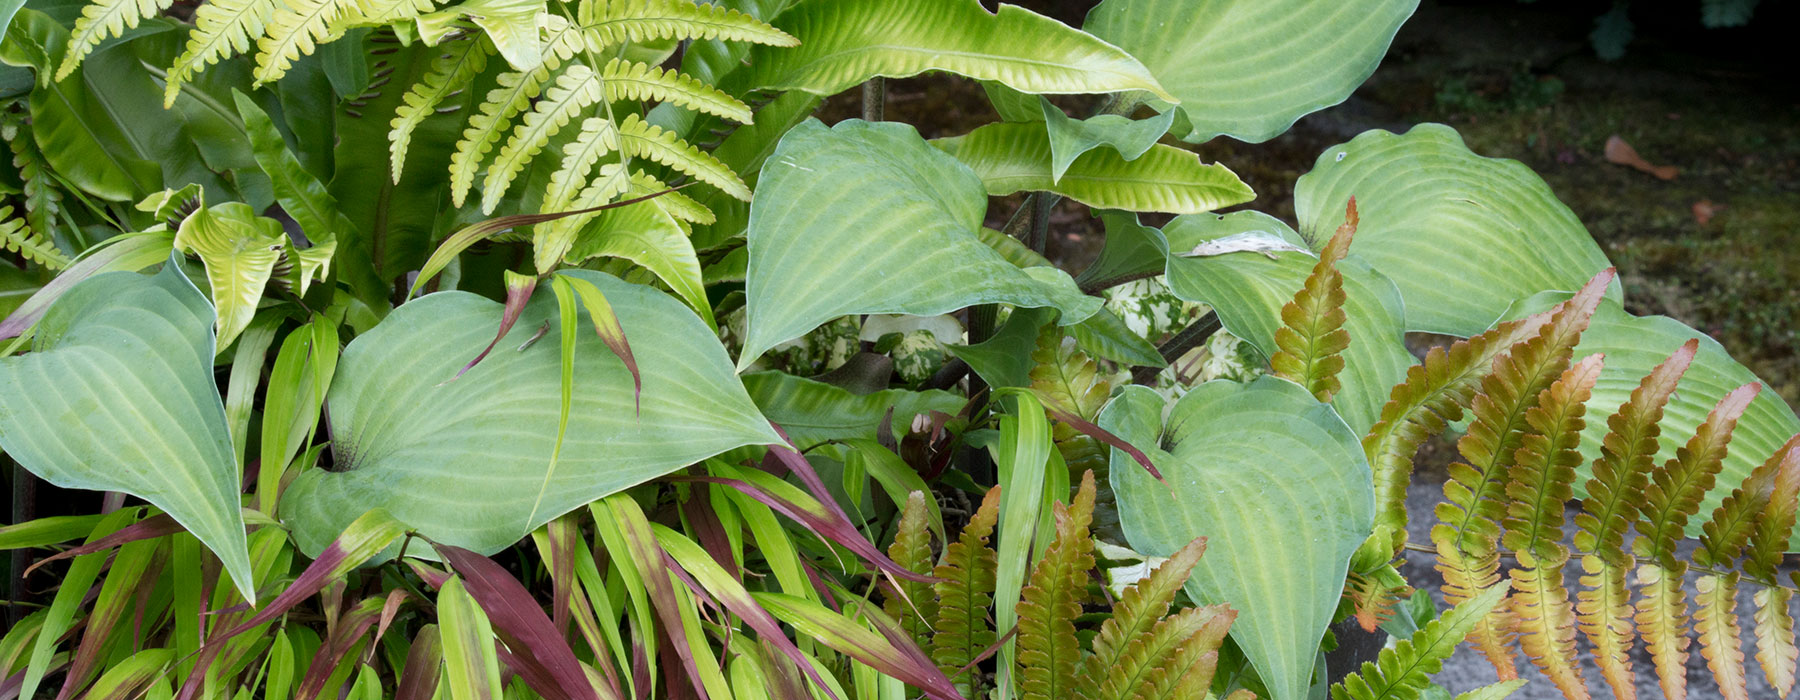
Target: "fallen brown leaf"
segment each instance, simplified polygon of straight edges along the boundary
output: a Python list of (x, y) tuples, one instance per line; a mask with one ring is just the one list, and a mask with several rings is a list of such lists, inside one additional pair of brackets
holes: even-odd
[(1726, 206), (1721, 204), (1716, 204), (1707, 199), (1701, 199), (1692, 205), (1693, 216), (1699, 225), (1703, 226), (1707, 225), (1714, 216)]
[(1625, 165), (1649, 174), (1665, 181), (1674, 179), (1678, 173), (1678, 167), (1667, 165), (1658, 166), (1646, 161), (1630, 145), (1617, 135), (1611, 135), (1604, 146), (1604, 158), (1611, 163)]

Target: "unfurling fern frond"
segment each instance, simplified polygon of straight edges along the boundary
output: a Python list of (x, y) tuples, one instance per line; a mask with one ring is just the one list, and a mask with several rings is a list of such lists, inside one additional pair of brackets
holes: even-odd
[(1342, 353), (1353, 340), (1343, 326), (1345, 322), (1343, 278), (1336, 265), (1347, 253), (1358, 224), (1358, 217), (1354, 196), (1347, 203), (1345, 221), (1319, 253), (1319, 259), (1299, 291), (1281, 310), (1282, 326), (1275, 331), (1275, 342), (1280, 349), (1271, 359), (1271, 368), (1276, 376), (1299, 384), (1323, 403), (1329, 403), (1341, 386), (1338, 376), (1344, 366)]
[(1476, 592), (1452, 609), (1415, 632), (1413, 636), (1381, 651), (1375, 662), (1365, 662), (1359, 670), (1331, 688), (1331, 697), (1335, 700), (1410, 700), (1419, 697), (1428, 684), (1430, 675), (1441, 669), (1442, 663), (1483, 619), (1500, 605), (1506, 593), (1506, 585), (1499, 585)]
[(745, 124), (752, 123), (752, 113), (748, 105), (692, 77), (673, 70), (663, 70), (646, 64), (615, 58), (609, 61), (600, 72), (605, 84), (607, 99), (614, 101), (627, 100), (664, 102)]
[(976, 669), (965, 670), (995, 639), (995, 633), (988, 623), (988, 612), (996, 582), (996, 552), (986, 544), (997, 520), (1000, 488), (994, 487), (988, 491), (980, 506), (955, 541), (946, 547), (943, 563), (934, 568), (933, 576), (942, 580), (933, 585), (939, 606), (930, 656), (965, 697), (975, 697)]
[(284, 0), (285, 6), (274, 13), (266, 23), (266, 34), (257, 40), (258, 52), (254, 74), (256, 87), (277, 80), (291, 67), (293, 62), (313, 52), (317, 43), (331, 39), (331, 23), (347, 11), (351, 11), (360, 5), (360, 0)]
[(728, 195), (745, 202), (750, 201), (751, 191), (738, 175), (711, 154), (702, 151), (658, 126), (650, 124), (634, 114), (625, 118), (619, 126), (621, 150), (630, 157), (642, 157), (672, 168), (717, 188)]
[(109, 37), (122, 35), (126, 29), (135, 28), (142, 19), (153, 17), (172, 4), (172, 0), (96, 0), (83, 8), (72, 29), (63, 59), (55, 74), (55, 80), (60, 81), (67, 77), (100, 42)]
[(584, 110), (604, 99), (599, 75), (585, 65), (572, 64), (561, 74), (543, 96), (522, 119), (489, 166), (483, 185), (482, 210), (491, 214), (516, 178), (554, 135)]
[(434, 61), (424, 76), (405, 93), (390, 126), (391, 171), (395, 182), (399, 182), (413, 131), (429, 117), (446, 99), (466, 89), (487, 66), (488, 60), (494, 50), (491, 43), (485, 37), (477, 36), (467, 40), (451, 42)]
[(1748, 700), (1745, 666), (1735, 605), (1739, 575), (1735, 572), (1723, 575), (1703, 575), (1696, 582), (1697, 588), (1695, 624), (1701, 644), (1701, 653), (1706, 659), (1722, 696), (1728, 700)]
[(696, 3), (689, 0), (585, 0), (579, 5), (578, 22), (586, 39), (594, 51), (630, 42), (644, 42), (667, 39), (714, 39), (780, 46), (796, 46), (799, 42), (796, 38), (751, 16), (712, 3)]
[(183, 83), (200, 69), (236, 54), (247, 52), (256, 38), (262, 35), (278, 4), (264, 0), (210, 0), (196, 7), (193, 17), (194, 28), (190, 33), (184, 49), (167, 73), (164, 101), (165, 109), (173, 106)]
[(1069, 337), (1058, 327), (1052, 324), (1043, 329), (1031, 354), (1033, 366), (1029, 373), (1032, 388), (1039, 398), (1052, 408), (1090, 420), (1095, 418), (1110, 396), (1111, 387), (1093, 359), (1080, 349), (1074, 339)]
[(17, 253), (27, 260), (34, 262), (50, 270), (57, 270), (67, 266), (70, 261), (53, 244), (27, 226), (25, 221), (11, 218), (13, 206), (0, 206), (0, 249)]
[(1021, 697), (1036, 700), (1055, 700), (1072, 696), (1083, 652), (1075, 631), (1075, 622), (1086, 596), (1087, 572), (1094, 567), (1093, 544), (1089, 532), (1095, 502), (1095, 484), (1092, 472), (1085, 472), (1072, 504), (1053, 503), (1056, 536), (1034, 566), (1017, 608), (1019, 632), (1017, 638), (1018, 681)]
[[(898, 523), (896, 537), (886, 553), (897, 565), (921, 574), (931, 570), (933, 559), (925, 492), (914, 491), (909, 494)], [(930, 624), (936, 617), (938, 605), (930, 584), (895, 577), (891, 583), (897, 586), (899, 595), (888, 596), (883, 603), (883, 610), (890, 618), (899, 621), (901, 627), (921, 646), (929, 646), (932, 635)]]

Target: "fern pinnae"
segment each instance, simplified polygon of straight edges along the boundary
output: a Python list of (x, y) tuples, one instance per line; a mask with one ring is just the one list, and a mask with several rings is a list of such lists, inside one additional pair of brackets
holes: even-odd
[(458, 208), (462, 205), (478, 171), (495, 143), (507, 132), (516, 116), (528, 108), (559, 66), (581, 48), (577, 33), (572, 25), (552, 15), (546, 15), (546, 19), (553, 20), (551, 32), (544, 44), (544, 64), (529, 72), (504, 72), (496, 78), (497, 86), (487, 93), (471, 115), (468, 123), (451, 156), (450, 171), (452, 201)]
[(1695, 626), (1699, 637), (1702, 655), (1706, 658), (1722, 696), (1728, 700), (1748, 700), (1744, 655), (1742, 651), (1736, 608), (1736, 594), (1739, 575), (1734, 572), (1722, 575), (1710, 574), (1702, 576), (1696, 582), (1697, 588)]
[(1515, 590), (1512, 599), (1512, 610), (1520, 632), (1519, 643), (1526, 656), (1558, 687), (1569, 700), (1585, 700), (1590, 697), (1580, 670), (1575, 638), (1575, 618), (1563, 580), (1563, 567), (1538, 560), (1525, 550), (1517, 554), (1522, 565), (1509, 571)]
[(1668, 569), (1650, 561), (1639, 565), (1638, 578), (1641, 597), (1637, 602), (1635, 622), (1650, 654), (1658, 675), (1660, 686), (1666, 700), (1683, 700), (1686, 696), (1686, 661), (1690, 640), (1687, 635), (1687, 612), (1682, 581), (1687, 567), (1680, 563)]
[(1786, 697), (1795, 685), (1797, 668), (1800, 664), (1800, 647), (1795, 644), (1794, 620), (1789, 605), (1792, 591), (1778, 587), (1765, 587), (1755, 593), (1756, 610), (1754, 614), (1756, 649), (1755, 655), (1769, 683), (1781, 697)]
[(583, 121), (579, 134), (563, 147), (563, 157), (560, 167), (552, 174), (542, 201), (541, 209), (546, 212), (569, 210), (569, 204), (586, 183), (588, 175), (600, 158), (618, 149), (617, 133), (611, 122), (601, 117), (590, 117)]
[(1021, 697), (1036, 700), (1055, 700), (1070, 696), (1075, 686), (1082, 655), (1074, 624), (1086, 596), (1087, 573), (1095, 564), (1089, 532), (1095, 502), (1095, 484), (1093, 472), (1085, 472), (1073, 502), (1066, 507), (1060, 502), (1052, 504), (1056, 535), (1034, 566), (1017, 608), (1019, 632), (1017, 636), (1018, 686)]
[(1349, 675), (1329, 689), (1332, 700), (1393, 700), (1417, 697), (1430, 682), (1430, 676), (1441, 669), (1443, 660), (1449, 657), (1480, 621), (1487, 619), (1505, 597), (1506, 585), (1500, 585), (1473, 593), (1468, 599), (1422, 627), (1410, 637), (1381, 650), (1375, 661), (1364, 663), (1358, 672)]
[[(1498, 550), (1477, 557), (1455, 548), (1451, 540), (1438, 540), (1436, 567), (1445, 581), (1442, 590), (1446, 601), (1456, 605), (1462, 604), (1501, 584)], [(1466, 635), (1472, 644), (1494, 667), (1500, 680), (1510, 680), (1518, 677), (1511, 648), (1514, 629), (1508, 616), (1511, 601), (1502, 597)]]
[(1623, 546), (1623, 536), (1638, 516), (1638, 504), (1659, 450), (1660, 423), (1665, 407), (1696, 354), (1699, 341), (1690, 340), (1643, 378), (1628, 398), (1608, 420), (1609, 430), (1602, 442), (1601, 453), (1592, 466), (1592, 476), (1586, 483), (1587, 496), (1574, 520), (1578, 528), (1573, 543), (1582, 553), (1599, 555), (1614, 567), (1627, 567), (1630, 559)]
[(595, 50), (631, 42), (643, 42), (667, 39), (715, 39), (778, 46), (796, 46), (800, 41), (785, 32), (743, 13), (711, 3), (697, 3), (690, 0), (582, 0), (578, 13), (582, 30)]
[(445, 47), (422, 78), (408, 89), (390, 124), (391, 173), (395, 183), (399, 182), (412, 135), (416, 128), (432, 115), (443, 101), (469, 87), (480, 73), (485, 70), (494, 50), (487, 37), (478, 35), (470, 39), (455, 42)]
[(1297, 293), (1281, 310), (1282, 326), (1275, 331), (1275, 342), (1280, 349), (1270, 360), (1274, 375), (1301, 385), (1323, 403), (1329, 403), (1342, 384), (1337, 375), (1345, 367), (1341, 354), (1352, 340), (1344, 325), (1346, 319), (1343, 277), (1336, 265), (1347, 253), (1359, 221), (1355, 201), (1352, 196), (1347, 204), (1345, 220), (1319, 254), (1319, 259)]
[[(534, 262), (539, 270), (550, 270), (571, 251), (589, 223), (599, 216), (599, 212), (572, 216), (532, 226), (532, 239), (534, 250)], [(564, 210), (576, 210), (593, 208), (609, 202), (628, 187), (629, 180), (621, 164), (608, 163), (601, 166), (585, 188), (564, 206)]]
[(1668, 570), (1674, 568), (1675, 541), (1683, 535), (1689, 518), (1698, 511), (1701, 499), (1713, 486), (1726, 454), (1733, 430), (1738, 420), (1761, 389), (1761, 384), (1750, 383), (1733, 390), (1720, 400), (1687, 443), (1677, 451), (1676, 456), (1654, 471), (1645, 492), (1645, 505), (1643, 516), (1637, 524), (1640, 536), (1633, 543), (1634, 552), (1641, 558), (1651, 558)]
[(1756, 657), (1772, 687), (1785, 697), (1795, 685), (1797, 667), (1800, 663), (1800, 648), (1795, 641), (1794, 619), (1789, 606), (1791, 591), (1776, 584), (1777, 570), (1785, 556), (1800, 504), (1800, 435), (1795, 435), (1755, 471), (1767, 474), (1768, 496), (1752, 531), (1743, 567), (1749, 578), (1763, 586), (1755, 595), (1756, 610), (1754, 614), (1756, 647)]
[(1215, 648), (1224, 637), (1237, 613), (1223, 604), (1184, 609), (1158, 622), (1150, 630), (1127, 643), (1116, 664), (1107, 670), (1101, 680), (1099, 693), (1095, 697), (1105, 700), (1129, 700), (1153, 678), (1159, 669), (1173, 665), (1171, 661), (1183, 655), (1181, 651), (1191, 643), (1199, 643), (1203, 648), (1209, 641)]
[(300, 56), (312, 54), (318, 43), (329, 39), (331, 23), (344, 13), (360, 6), (362, 0), (284, 0), (286, 5), (272, 15), (266, 26), (266, 34), (257, 41), (258, 53), (253, 74), (257, 87), (279, 79)]
[(977, 670), (969, 669), (969, 676), (955, 675), (995, 641), (995, 632), (988, 626), (987, 612), (996, 582), (996, 553), (987, 543), (997, 521), (1000, 487), (994, 487), (987, 492), (980, 506), (954, 542), (947, 545), (942, 563), (934, 569), (933, 576), (942, 580), (932, 585), (939, 605), (931, 651), (932, 659), (944, 673), (950, 675), (959, 692), (966, 697), (975, 697)]
[(739, 176), (715, 157), (693, 146), (673, 133), (645, 121), (635, 113), (624, 119), (619, 125), (622, 152), (633, 158), (644, 157), (712, 185), (728, 195), (745, 202), (750, 201), (751, 191)]
[(1204, 618), (1196, 631), (1189, 635), (1162, 664), (1149, 668), (1135, 692), (1118, 696), (1118, 700), (1184, 700), (1207, 697), (1218, 665), (1219, 650), (1237, 613), (1224, 604), (1192, 609), (1199, 612), (1182, 612)]
[(16, 252), (26, 260), (36, 263), (50, 270), (58, 270), (67, 266), (70, 261), (66, 256), (40, 234), (32, 229), (22, 220), (11, 218), (13, 206), (0, 206), (0, 250)]
[(712, 210), (690, 197), (678, 191), (672, 191), (670, 186), (662, 181), (639, 170), (633, 170), (625, 198), (632, 198), (661, 193), (652, 201), (672, 217), (690, 224), (701, 225), (709, 225), (715, 223), (716, 217)]
[(1635, 637), (1630, 596), (1626, 581), (1629, 564), (1613, 562), (1596, 554), (1586, 554), (1581, 558), (1584, 574), (1580, 579), (1582, 587), (1575, 607), (1578, 626), (1593, 647), (1593, 658), (1603, 677), (1619, 700), (1634, 700), (1636, 687), (1631, 657), (1631, 652)]
[(1092, 696), (1098, 692), (1098, 683), (1108, 669), (1116, 665), (1126, 646), (1131, 640), (1149, 631), (1166, 613), (1206, 549), (1206, 538), (1196, 538), (1168, 558), (1147, 576), (1126, 589), (1114, 605), (1112, 614), (1101, 626), (1092, 643), (1093, 654), (1087, 659), (1083, 688), (1090, 690), (1085, 696)]
[(1501, 543), (1508, 549), (1529, 552), (1542, 566), (1560, 568), (1568, 559), (1568, 550), (1560, 543), (1565, 503), (1571, 498), (1576, 466), (1581, 462), (1579, 447), (1584, 421), (1585, 405), (1602, 370), (1604, 357), (1593, 354), (1566, 370), (1556, 382), (1542, 392), (1535, 405), (1527, 411), (1526, 420), (1531, 432), (1523, 437), (1510, 473), (1508, 514), (1503, 523), (1506, 531)]
[(628, 100), (665, 102), (745, 124), (752, 123), (753, 116), (749, 106), (727, 94), (675, 70), (665, 70), (642, 63), (614, 58), (607, 62), (600, 72), (605, 83), (607, 99), (614, 101)]
[[(924, 492), (914, 491), (909, 494), (898, 523), (896, 537), (886, 552), (891, 560), (911, 571), (922, 573), (932, 570), (931, 538)], [(885, 597), (882, 610), (891, 618), (898, 621), (903, 629), (922, 647), (929, 646), (932, 635), (930, 624), (936, 617), (937, 601), (930, 584), (904, 579), (895, 579), (891, 584), (897, 586), (897, 595)]]
[(210, 0), (196, 7), (193, 17), (194, 26), (181, 54), (167, 73), (164, 100), (165, 109), (173, 106), (184, 82), (198, 70), (230, 56), (249, 51), (256, 37), (260, 37), (279, 4), (262, 0)]
[(101, 41), (109, 37), (122, 35), (125, 30), (136, 27), (142, 19), (153, 17), (170, 6), (174, 0), (97, 0), (86, 5), (72, 28), (63, 59), (55, 74), (54, 80), (63, 81)]
[(525, 113), (489, 167), (483, 185), (482, 209), (484, 213), (492, 213), (512, 183), (551, 138), (581, 112), (604, 98), (598, 75), (585, 65), (574, 63), (560, 74), (530, 112)]

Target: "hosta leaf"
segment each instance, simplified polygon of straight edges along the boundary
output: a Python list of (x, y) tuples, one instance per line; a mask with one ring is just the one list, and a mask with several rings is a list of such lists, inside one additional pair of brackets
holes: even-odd
[(890, 389), (860, 395), (836, 386), (779, 372), (768, 371), (743, 374), (744, 386), (757, 405), (770, 420), (783, 427), (796, 447), (803, 449), (828, 441), (876, 437), (883, 419), (891, 421), (889, 427), (896, 436), (908, 433), (914, 416), (935, 411), (955, 415), (962, 407), (966, 400), (954, 393), (939, 390), (917, 391)]
[(255, 599), (239, 501), (239, 474), (219, 393), (213, 379), (213, 311), (206, 299), (174, 265), (151, 277), (116, 271), (85, 280), (63, 295), (37, 325), (35, 352), (0, 360), (0, 395), (8, 398), (0, 413), (0, 445), (18, 464), (61, 487), (127, 492), (159, 506), (216, 553), (245, 600)]
[(219, 346), (228, 346), (251, 321), (274, 266), (280, 257), (286, 238), (277, 220), (257, 216), (248, 205), (236, 202), (227, 203), (196, 211), (183, 220), (174, 242), (176, 249), (198, 255), (204, 264), (217, 313), (217, 337)]
[(929, 147), (909, 125), (848, 120), (830, 128), (812, 119), (788, 132), (767, 162), (750, 212), (746, 339), (738, 367), (745, 367), (774, 345), (802, 335), (828, 320), (851, 313), (900, 313), (930, 317), (974, 304), (1000, 302), (1029, 307), (1056, 307), (1064, 324), (1080, 322), (1099, 309), (1100, 300), (1082, 295), (1069, 276), (1053, 268), (1020, 269), (976, 238), (988, 201), (977, 176), (952, 157)]
[(1301, 0), (1107, 0), (1091, 11), (1083, 28), (1138, 57), (1180, 102), (1189, 127), (1185, 140), (1200, 142), (1222, 133), (1248, 142), (1262, 142), (1283, 132), (1300, 116), (1340, 103), (1373, 72), (1403, 21), (1412, 14), (1418, 0), (1355, 0), (1320, 6)]
[(1126, 161), (1134, 160), (1150, 150), (1168, 129), (1174, 117), (1174, 110), (1166, 110), (1154, 117), (1138, 120), (1115, 114), (1104, 114), (1081, 120), (1069, 118), (1063, 111), (1041, 96), (1039, 101), (1052, 152), (1052, 179), (1058, 182), (1078, 156), (1103, 145), (1108, 146)]
[[(1342, 387), (1333, 404), (1352, 429), (1362, 434), (1375, 424), (1392, 386), (1402, 381), (1413, 359), (1403, 344), (1402, 306), (1394, 284), (1359, 258), (1363, 235), (1359, 233), (1348, 257), (1336, 265), (1343, 278), (1345, 322), (1343, 328), (1349, 332), (1350, 345), (1341, 355), (1345, 368), (1337, 375)], [(1265, 357), (1276, 354), (1276, 331), (1283, 326), (1281, 310), (1301, 288), (1318, 259), (1305, 253), (1284, 251), (1265, 254), (1241, 252), (1199, 257), (1169, 256), (1166, 275), (1171, 289), (1179, 298), (1213, 305), (1226, 329), (1259, 349)], [(1201, 243), (1247, 232), (1267, 232), (1299, 247), (1305, 242), (1278, 220), (1263, 213), (1246, 211), (1223, 215), (1180, 216), (1164, 228), (1170, 251), (1189, 251)], [(1365, 209), (1361, 220), (1366, 227), (1375, 224)]]
[[(306, 471), (288, 488), (281, 506), (304, 552), (316, 551), (349, 515), (379, 506), (432, 539), (489, 554), (511, 544), (550, 519), (600, 497), (734, 447), (779, 442), (730, 371), (729, 362), (704, 325), (674, 299), (652, 289), (593, 272), (572, 271), (570, 277), (592, 281), (605, 295), (634, 346), (659, 349), (637, 356), (643, 387), (641, 412), (635, 409), (630, 373), (583, 320), (574, 331), (586, 337), (576, 347), (573, 406), (554, 480), (544, 486), (556, 437), (561, 378), (555, 303), (542, 291), (493, 354), (454, 382), (444, 383), (490, 342), (501, 305), (465, 292), (435, 293), (407, 303), (344, 349), (328, 402), (338, 472)], [(548, 322), (544, 337), (518, 350)], [(530, 514), (541, 490), (546, 494), (534, 517)]]
[[(1513, 302), (1546, 290), (1577, 290), (1596, 271), (1610, 264), (1574, 215), (1529, 168), (1515, 161), (1480, 157), (1467, 149), (1453, 128), (1427, 123), (1400, 135), (1376, 129), (1325, 151), (1296, 185), (1295, 204), (1301, 232), (1318, 245), (1341, 223), (1346, 200), (1355, 195), (1363, 221), (1353, 252), (1395, 282), (1405, 303), (1407, 329), (1470, 336), (1487, 329)], [(1619, 297), (1616, 282), (1610, 295)]]
[(1117, 150), (1093, 149), (1075, 158), (1059, 178), (1053, 164), (1052, 144), (1044, 126), (1034, 123), (1002, 123), (985, 125), (964, 136), (933, 140), (931, 144), (957, 157), (975, 171), (990, 195), (1000, 196), (1022, 191), (1051, 191), (1094, 207), (1185, 214), (1204, 212), (1254, 199), (1254, 192), (1224, 165), (1203, 165), (1196, 154), (1173, 146), (1154, 145), (1135, 159), (1127, 160)]
[[(1350, 556), (1370, 534), (1374, 514), (1371, 476), (1356, 437), (1335, 412), (1292, 383), (1266, 376), (1247, 385), (1213, 381), (1195, 388), (1176, 404), (1165, 426), (1160, 420), (1164, 401), (1147, 387), (1129, 387), (1101, 414), (1100, 425), (1149, 452), (1167, 484), (1153, 479), (1119, 450), (1112, 451), (1111, 477), (1125, 534), (1134, 550), (1153, 556), (1168, 556), (1203, 534), (1208, 546), (1185, 590), (1199, 603), (1228, 604), (1240, 614), (1230, 633), (1256, 667), (1277, 700), (1305, 698), (1318, 645), (1340, 598)], [(1282, 519), (1283, 528), (1265, 527), (1273, 519)]]
[(1016, 6), (1001, 4), (997, 14), (990, 13), (976, 0), (817, 0), (803, 3), (775, 18), (774, 25), (800, 39), (799, 48), (754, 48), (749, 56), (748, 88), (797, 89), (828, 97), (876, 76), (907, 77), (930, 70), (942, 70), (982, 80), (996, 80), (1022, 92), (1045, 94), (1083, 94), (1146, 90), (1173, 101), (1138, 60), (1115, 47), (1054, 20)]

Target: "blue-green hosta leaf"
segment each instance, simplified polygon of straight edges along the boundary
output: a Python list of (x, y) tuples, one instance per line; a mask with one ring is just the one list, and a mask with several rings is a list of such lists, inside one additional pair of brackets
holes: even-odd
[(1013, 5), (1000, 5), (997, 14), (988, 12), (977, 0), (810, 0), (776, 17), (772, 24), (801, 40), (798, 47), (757, 46), (749, 54), (748, 88), (797, 89), (828, 97), (876, 76), (907, 77), (931, 70), (942, 70), (982, 80), (995, 80), (1022, 92), (1038, 94), (1090, 94), (1144, 90), (1173, 101), (1139, 60), (1114, 46), (1057, 21)]
[(749, 218), (745, 346), (738, 363), (742, 369), (775, 345), (802, 335), (830, 319), (849, 314), (898, 313), (930, 317), (982, 302), (1058, 308), (1064, 324), (1079, 322), (1097, 311), (1100, 301), (1082, 294), (1068, 275), (1052, 267), (1018, 268), (976, 237), (988, 202), (978, 177), (956, 159), (928, 146), (909, 125), (848, 120), (830, 128), (808, 119), (785, 135), (764, 167)]
[[(1585, 497), (1585, 484), (1607, 428), (1607, 418), (1616, 412), (1647, 373), (1690, 338), (1699, 338), (1699, 350), (1664, 410), (1657, 464), (1672, 458), (1720, 399), (1733, 389), (1760, 379), (1736, 360), (1715, 340), (1680, 322), (1664, 316), (1633, 316), (1612, 300), (1602, 302), (1575, 351), (1575, 357), (1604, 352), (1606, 364), (1587, 404), (1589, 416), (1581, 445), (1584, 457), (1575, 483), (1578, 497)], [(1765, 390), (1756, 397), (1737, 423), (1715, 488), (1705, 495), (1699, 513), (1711, 513), (1735, 486), (1800, 430), (1800, 419), (1776, 392)], [(1542, 311), (1568, 298), (1566, 293), (1545, 293), (1523, 301), (1506, 316), (1514, 318)], [(1704, 522), (1697, 518), (1689, 523), (1688, 535), (1698, 536)]]
[[(511, 331), (481, 363), (456, 380), (445, 383), (492, 341), (502, 304), (465, 292), (441, 292), (406, 303), (344, 349), (327, 402), (337, 472), (314, 470), (299, 475), (279, 506), (303, 551), (315, 554), (356, 515), (378, 506), (435, 541), (490, 553), (512, 544), (546, 521), (594, 500), (735, 447), (780, 442), (734, 375), (729, 359), (700, 319), (667, 294), (596, 272), (579, 270), (562, 273), (592, 282), (606, 295), (632, 347), (656, 350), (636, 352), (642, 383), (641, 410), (634, 406), (632, 378), (618, 358), (598, 340), (585, 316), (579, 323), (574, 370), (575, 390), (561, 456), (553, 474), (549, 470), (557, 432), (561, 390), (560, 329), (552, 293), (541, 289)], [(544, 337), (520, 350), (548, 322)]]
[(1197, 142), (1222, 134), (1250, 142), (1262, 142), (1283, 132), (1301, 116), (1340, 103), (1374, 71), (1399, 28), (1417, 6), (1419, 0), (1344, 0), (1323, 4), (1301, 0), (1105, 0), (1089, 14), (1083, 28), (1136, 56), (1179, 101), (1189, 127), (1185, 140)]
[[(1165, 227), (1169, 249), (1178, 252), (1168, 260), (1166, 279), (1172, 291), (1183, 299), (1211, 304), (1227, 330), (1258, 348), (1266, 359), (1276, 353), (1275, 332), (1283, 325), (1281, 310), (1298, 292), (1318, 259), (1305, 252), (1273, 251), (1266, 255), (1248, 251), (1188, 258), (1179, 254), (1207, 241), (1253, 232), (1268, 233), (1301, 248), (1305, 242), (1282, 222), (1261, 212), (1245, 211), (1222, 215), (1181, 216)], [(1350, 335), (1350, 345), (1342, 354), (1346, 364), (1340, 378), (1344, 386), (1332, 403), (1359, 436), (1375, 424), (1394, 384), (1401, 382), (1415, 358), (1405, 349), (1402, 301), (1394, 283), (1359, 259), (1361, 236), (1352, 241), (1351, 255), (1337, 265), (1344, 278), (1346, 329)]]
[(796, 447), (803, 449), (828, 441), (876, 437), (881, 421), (889, 419), (894, 436), (908, 433), (914, 416), (935, 411), (954, 414), (962, 408), (965, 399), (953, 393), (938, 390), (914, 391), (891, 389), (859, 395), (840, 387), (775, 371), (743, 374), (744, 386), (765, 415), (785, 430)]
[[(1515, 302), (1545, 290), (1573, 291), (1610, 263), (1574, 215), (1529, 168), (1515, 161), (1480, 157), (1467, 149), (1457, 132), (1446, 126), (1426, 123), (1400, 135), (1378, 130), (1363, 133), (1345, 144), (1326, 150), (1296, 185), (1295, 206), (1301, 228), (1317, 249), (1342, 221), (1346, 201), (1354, 195), (1362, 218), (1352, 251), (1394, 281), (1406, 303), (1407, 329), (1469, 336), (1483, 332)], [(1616, 282), (1609, 295), (1616, 299), (1622, 294)]]
[(1169, 556), (1197, 536), (1207, 537), (1207, 551), (1185, 587), (1191, 598), (1207, 604), (1227, 603), (1239, 613), (1230, 633), (1255, 665), (1276, 700), (1305, 699), (1319, 643), (1337, 605), (1349, 559), (1371, 531), (1374, 505), (1371, 475), (1357, 438), (1336, 414), (1294, 383), (1266, 376), (1246, 385), (1222, 380), (1203, 384), (1181, 398), (1163, 424), (1163, 399), (1148, 387), (1130, 386), (1103, 411), (1098, 424), (1147, 452), (1168, 483), (1158, 482), (1121, 450), (1112, 450), (1111, 478), (1125, 535), (1133, 550), (1152, 556)]
[(1046, 99), (1039, 97), (1040, 107), (1047, 130), (1052, 153), (1052, 178), (1058, 182), (1078, 156), (1103, 145), (1112, 148), (1126, 161), (1134, 160), (1149, 150), (1169, 129), (1175, 113), (1173, 109), (1166, 110), (1154, 117), (1142, 120), (1135, 120), (1117, 114), (1104, 114), (1081, 120), (1072, 119)]
[(1054, 172), (1052, 144), (1045, 127), (1033, 122), (1012, 122), (984, 125), (966, 135), (933, 140), (931, 144), (950, 153), (976, 171), (989, 195), (1001, 196), (1021, 191), (1050, 191), (1094, 207), (1182, 214), (1200, 213), (1254, 199), (1254, 192), (1224, 165), (1201, 163), (1197, 154), (1171, 146), (1157, 144), (1130, 161), (1114, 149), (1091, 149), (1075, 158), (1059, 179)]
[(173, 242), (177, 249), (198, 255), (204, 264), (217, 313), (217, 338), (220, 346), (227, 346), (251, 322), (266, 285), (287, 241), (278, 221), (256, 215), (249, 206), (238, 202), (230, 202), (196, 211), (184, 219)]
[(112, 271), (82, 281), (60, 297), (37, 324), (34, 351), (0, 361), (0, 447), (25, 468), (59, 487), (128, 492), (158, 506), (213, 550), (246, 600), (255, 596), (239, 498), (239, 477), (222, 401), (213, 377), (214, 309), (173, 263), (154, 276)]

